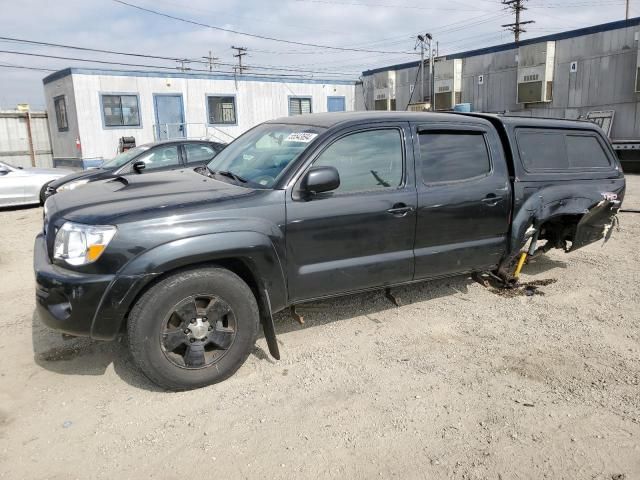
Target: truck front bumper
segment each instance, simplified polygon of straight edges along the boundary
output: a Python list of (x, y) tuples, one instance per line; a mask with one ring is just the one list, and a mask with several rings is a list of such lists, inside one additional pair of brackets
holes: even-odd
[(76, 336), (88, 336), (97, 340), (113, 340), (122, 331), (126, 315), (144, 286), (148, 284), (158, 274), (146, 273), (135, 275), (90, 274), (73, 271), (52, 264), (49, 258), (44, 236), (40, 233), (36, 238), (34, 248), (34, 265), (36, 281), (36, 309), (39, 317), (43, 323), (51, 328)]
[(34, 248), (34, 264), (36, 284), (36, 309), (39, 317), (45, 325), (65, 333), (80, 336), (91, 336), (91, 327), (102, 298), (114, 278), (114, 275), (95, 275), (71, 271), (52, 264), (47, 252), (44, 236), (40, 233), (36, 238)]

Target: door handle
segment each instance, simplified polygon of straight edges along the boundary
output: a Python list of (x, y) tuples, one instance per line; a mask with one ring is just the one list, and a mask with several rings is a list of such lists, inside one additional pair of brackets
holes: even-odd
[(491, 193), (490, 192), (483, 200), (482, 198), (482, 202), (491, 207), (494, 206), (503, 201), (504, 198), (501, 196), (496, 196), (495, 194)]
[(387, 210), (387, 212), (395, 216), (400, 217), (404, 217), (410, 213), (413, 212), (414, 208), (403, 203), (397, 203), (391, 208)]

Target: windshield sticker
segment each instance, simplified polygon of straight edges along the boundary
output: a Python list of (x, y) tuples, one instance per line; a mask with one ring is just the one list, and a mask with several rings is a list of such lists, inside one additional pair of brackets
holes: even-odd
[(319, 135), (316, 133), (301, 132), (297, 133), (292, 133), (284, 140), (288, 142), (292, 142), (309, 143)]

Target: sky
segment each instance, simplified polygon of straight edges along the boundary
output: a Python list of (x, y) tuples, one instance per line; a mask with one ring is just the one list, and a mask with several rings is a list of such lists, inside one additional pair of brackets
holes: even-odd
[[(497, 0), (280, 0), (276, 1), (240, 0), (213, 1), (209, 0), (125, 0), (130, 4), (201, 24), (197, 25), (144, 11), (112, 0), (0, 0), (0, 37), (156, 56), (197, 60), (185, 65), (195, 71), (209, 68), (204, 59), (211, 52), (219, 59), (214, 71), (229, 72), (237, 62), (232, 46), (248, 48), (243, 64), (250, 66), (247, 73), (270, 73), (320, 78), (357, 79), (363, 70), (417, 60), (419, 56), (414, 49), (417, 34), (430, 32), (439, 45), (439, 53), (443, 55), (513, 41), (513, 35), (500, 26), (513, 21), (513, 15)], [(179, 67), (175, 60), (140, 58), (36, 45), (0, 39), (0, 109), (13, 109), (17, 103), (29, 103), (33, 109), (42, 109), (44, 104), (42, 79), (53, 71), (68, 67), (105, 68), (124, 70), (139, 70), (144, 68), (122, 65), (96, 64), (97, 60), (147, 65), (154, 71), (163, 66), (166, 72)], [(533, 20), (521, 38), (529, 38), (624, 19), (626, 0), (529, 0), (522, 20)], [(252, 37), (208, 27), (204, 25), (317, 46), (308, 46)], [(630, 17), (640, 16), (640, 0), (630, 0)], [(44, 58), (23, 53), (85, 59), (89, 61)], [(368, 51), (336, 50), (326, 46)]]

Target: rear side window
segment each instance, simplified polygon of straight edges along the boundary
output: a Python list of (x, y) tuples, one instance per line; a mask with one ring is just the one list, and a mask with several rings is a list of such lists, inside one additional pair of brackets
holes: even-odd
[(566, 152), (564, 133), (560, 132), (527, 131), (525, 132), (520, 132), (517, 137), (519, 150), (521, 158), (527, 171), (531, 171), (553, 169), (566, 169), (569, 167)]
[(572, 167), (579, 168), (606, 167), (610, 167), (610, 162), (603, 149), (596, 137), (589, 135), (567, 135), (566, 138), (569, 163)]
[(188, 143), (184, 145), (186, 156), (187, 165), (188, 164), (208, 163), (217, 153), (212, 147), (204, 144)]
[(568, 170), (581, 170), (597, 168), (607, 168), (611, 165), (608, 157), (597, 137), (593, 134), (576, 131), (548, 130), (527, 130), (517, 131), (517, 144), (521, 159), (526, 170), (530, 172)]
[(457, 181), (475, 178), (490, 173), (491, 167), (488, 151), (484, 136), (481, 132), (425, 132), (419, 134), (422, 181), (427, 184), (433, 183)]

